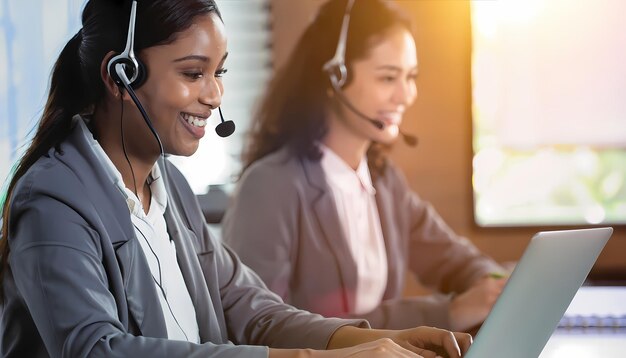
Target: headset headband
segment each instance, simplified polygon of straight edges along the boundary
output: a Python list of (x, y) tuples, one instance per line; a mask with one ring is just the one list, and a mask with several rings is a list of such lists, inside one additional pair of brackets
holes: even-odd
[(323, 69), (325, 71), (329, 74), (332, 85), (336, 89), (341, 88), (345, 83), (347, 79), (347, 71), (345, 63), (345, 57), (347, 37), (350, 19), (350, 13), (354, 3), (354, 0), (348, 0), (343, 19), (338, 43), (335, 54), (332, 59), (331, 59), (324, 64)]

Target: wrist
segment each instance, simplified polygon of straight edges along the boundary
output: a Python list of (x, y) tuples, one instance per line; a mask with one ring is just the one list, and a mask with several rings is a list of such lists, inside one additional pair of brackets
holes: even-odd
[(342, 326), (334, 332), (329, 341), (327, 349), (334, 349), (350, 347), (364, 343), (370, 342), (382, 338), (391, 337), (393, 331), (373, 329), (361, 328), (350, 326)]
[(350, 342), (357, 333), (354, 331), (359, 328), (348, 326), (342, 326), (335, 331), (330, 338), (326, 349), (337, 349), (346, 347), (351, 346)]
[(269, 348), (268, 358), (322, 358), (325, 356), (322, 354), (325, 351), (318, 351), (310, 349), (279, 349)]
[(461, 313), (459, 312), (460, 308), (460, 304), (458, 300), (458, 296), (453, 296), (450, 300), (448, 310), (449, 324), (450, 330), (455, 331), (459, 331), (461, 324), (460, 319)]

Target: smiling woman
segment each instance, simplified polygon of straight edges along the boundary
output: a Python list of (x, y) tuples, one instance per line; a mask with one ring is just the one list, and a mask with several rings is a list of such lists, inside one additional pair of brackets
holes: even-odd
[[(204, 124), (212, 111), (221, 105), (221, 100), (224, 89), (221, 78), (225, 70), (224, 65), (227, 55), (223, 22), (215, 20), (216, 14), (210, 14), (201, 19), (187, 30), (176, 35), (176, 40), (161, 45), (150, 47), (142, 51), (142, 55), (145, 59), (145, 65), (149, 70), (149, 75), (138, 96), (152, 121), (156, 131), (160, 136), (165, 152), (169, 154), (189, 156), (197, 150), (200, 140), (205, 134)], [(136, 136), (132, 142), (127, 143), (128, 153), (145, 151), (149, 148), (154, 148), (154, 141), (143, 121), (129, 121), (126, 130)], [(96, 128), (103, 131), (112, 131), (112, 126), (107, 121), (98, 121), (98, 117), (94, 116)], [(106, 135), (102, 138), (119, 138), (116, 131), (115, 135)]]
[[(223, 237), (247, 265), (257, 271), (268, 287), (294, 306), (330, 317), (364, 317), (377, 328), (404, 328), (420, 324), (464, 330), (482, 322), (506, 280), (488, 277), (489, 273), (502, 270), (495, 262), (478, 251), (469, 241), (453, 232), (430, 204), (422, 200), (409, 187), (403, 175), (386, 156), (387, 150), (399, 136), (405, 110), (417, 100), (418, 59), (410, 21), (394, 2), (381, 0), (331, 0), (324, 3), (297, 43), (285, 65), (277, 71), (255, 114), (240, 181), (233, 201), (223, 221)], [(407, 271), (418, 276), (421, 282), (440, 292), (459, 294), (402, 298), (402, 288)]]

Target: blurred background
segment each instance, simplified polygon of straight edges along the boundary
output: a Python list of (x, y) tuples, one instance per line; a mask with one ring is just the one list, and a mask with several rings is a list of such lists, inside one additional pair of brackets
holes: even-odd
[[(408, 12), (415, 22), (420, 71), (418, 81), (419, 101), (405, 114), (403, 128), (419, 137), (418, 148), (409, 148), (398, 142), (391, 155), (405, 173), (412, 188), (435, 207), (456, 231), (470, 238), (479, 248), (501, 262), (517, 261), (531, 237), (537, 230), (610, 225), (617, 229), (594, 268), (593, 277), (626, 280), (626, 65), (626, 33), (623, 22), (626, 2), (621, 0), (514, 0), (482, 1), (398, 0), (398, 4)], [(236, 134), (224, 140), (209, 129), (197, 154), (190, 158), (171, 158), (187, 177), (203, 205), (208, 220), (219, 230), (219, 221), (240, 169), (239, 157), (254, 106), (275, 69), (279, 68), (323, 0), (216, 0), (223, 15), (229, 39), (228, 73), (224, 77), (225, 92), (222, 108), (226, 118), (236, 121)], [(0, 0), (0, 179), (3, 199), (7, 176), (22, 151), (43, 108), (50, 70), (63, 45), (80, 28), (79, 15), (85, 0)]]

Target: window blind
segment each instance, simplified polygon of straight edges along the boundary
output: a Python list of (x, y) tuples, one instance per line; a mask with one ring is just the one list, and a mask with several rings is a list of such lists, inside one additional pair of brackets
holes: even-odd
[(232, 184), (241, 168), (241, 153), (250, 124), (252, 112), (272, 73), (271, 32), (271, 12), (269, 0), (216, 0), (226, 28), (229, 54), (225, 64), (228, 71), (223, 77), (224, 91), (221, 108), (226, 120), (231, 119), (236, 123), (236, 133), (224, 139), (216, 135), (214, 128), (220, 121), (218, 111), (214, 111), (207, 126), (207, 131), (196, 154), (188, 158), (174, 157), (170, 158), (185, 175), (196, 194), (202, 194), (208, 191), (209, 186), (216, 185)]

